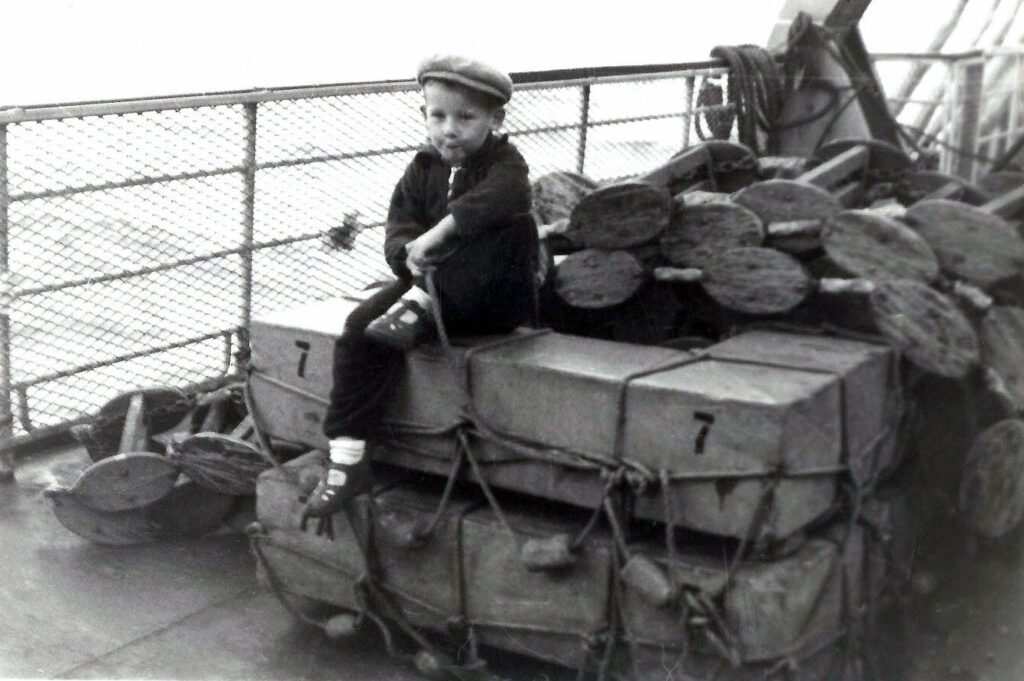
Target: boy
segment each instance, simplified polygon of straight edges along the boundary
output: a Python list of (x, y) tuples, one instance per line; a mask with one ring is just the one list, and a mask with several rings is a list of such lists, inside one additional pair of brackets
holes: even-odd
[[(393, 192), (387, 222), (383, 255), (400, 281), (372, 297), (352, 312), (335, 346), (333, 388), (323, 430), (330, 440), (330, 459), (326, 474), (307, 501), (302, 517), (324, 517), (340, 510), (347, 500), (369, 487), (368, 463), (364, 456), (365, 440), (375, 434), (403, 363), (403, 350), (413, 346), (433, 324), (430, 314), (440, 314), (447, 331), (457, 335), (506, 333), (525, 321), (533, 314), (533, 281), (538, 245), (536, 226), (530, 213), (531, 199), (527, 164), (505, 135), (497, 135), (513, 88), (509, 76), (481, 62), (450, 55), (438, 55), (422, 61), (417, 76), (424, 98), (423, 113), (429, 143), (415, 155)], [(440, 310), (432, 310), (422, 286), (425, 269), (432, 268)], [(408, 292), (378, 320), (376, 308), (393, 301), (403, 290)]]

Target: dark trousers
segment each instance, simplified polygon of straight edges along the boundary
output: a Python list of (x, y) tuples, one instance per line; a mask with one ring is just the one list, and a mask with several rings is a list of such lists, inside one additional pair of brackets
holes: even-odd
[[(444, 325), (450, 336), (507, 333), (530, 319), (534, 311), (533, 275), (537, 244), (535, 229), (531, 219), (525, 226), (517, 225), (494, 232), (465, 245), (437, 266), (435, 279)], [(383, 291), (380, 296), (366, 300), (351, 313), (344, 334), (336, 340), (334, 351), (333, 386), (323, 428), (326, 437), (372, 438), (377, 433), (388, 402), (396, 387), (404, 361), (403, 352), (369, 339), (361, 333), (368, 322), (383, 312), (381, 302), (389, 296)], [(494, 263), (494, 253), (504, 254), (501, 262)]]
[(402, 351), (370, 340), (359, 331), (348, 331), (336, 340), (334, 350), (333, 381), (329, 404), (323, 427), (324, 434), (333, 439), (342, 436), (365, 440), (374, 436), (399, 378), (404, 360)]

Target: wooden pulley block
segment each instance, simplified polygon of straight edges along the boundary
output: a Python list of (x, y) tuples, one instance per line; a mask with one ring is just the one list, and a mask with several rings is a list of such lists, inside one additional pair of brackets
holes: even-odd
[(145, 508), (117, 511), (101, 511), (90, 507), (69, 490), (61, 487), (54, 487), (44, 491), (44, 495), (51, 501), (56, 519), (68, 530), (90, 541), (100, 544), (122, 546), (148, 543), (159, 539), (159, 529), (154, 522), (149, 519)]
[(761, 218), (765, 225), (777, 222), (789, 222), (797, 220), (826, 220), (844, 208), (834, 196), (822, 188), (795, 180), (765, 180), (751, 185), (737, 192), (733, 198), (735, 202), (750, 209)]
[(637, 258), (625, 251), (605, 251), (594, 249), (588, 249), (568, 255), (555, 268), (554, 287), (560, 298), (573, 307), (591, 309), (605, 308), (623, 303), (635, 294), (648, 279), (647, 272)]
[(175, 485), (181, 470), (164, 456), (146, 452), (128, 452), (105, 458), (89, 466), (72, 486), (69, 491), (82, 503), (97, 511), (124, 511), (146, 506), (166, 496)]
[(979, 343), (972, 326), (953, 301), (926, 284), (912, 280), (893, 280), (877, 284), (870, 295), (872, 311), (879, 330), (892, 346), (900, 350), (909, 361), (927, 371), (951, 378), (963, 378), (979, 359)]
[(1024, 515), (1024, 421), (1017, 419), (1008, 419), (994, 424), (978, 435), (964, 463), (959, 492), (959, 508), (967, 525), (984, 537), (995, 539), (1005, 536), (1019, 525)]
[(908, 205), (921, 200), (944, 198), (958, 201), (971, 205), (981, 205), (990, 200), (991, 196), (984, 190), (956, 176), (935, 171), (918, 170), (907, 173), (896, 183), (896, 195), (901, 204)]
[(123, 452), (144, 450), (149, 436), (160, 434), (179, 424), (194, 406), (194, 400), (178, 389), (167, 387), (155, 387), (125, 392), (108, 401), (100, 410), (90, 425), (80, 431), (78, 437), (86, 447), (87, 453), (95, 461)]
[(981, 320), (978, 331), (982, 364), (998, 377), (1002, 389), (1011, 401), (1013, 410), (1018, 413), (1024, 413), (1024, 310), (1016, 307), (994, 306)]
[(756, 180), (756, 160), (751, 149), (743, 144), (719, 140), (709, 140), (683, 149), (660, 166), (639, 176), (636, 180), (669, 190), (673, 195), (696, 190), (731, 192)]
[(815, 151), (809, 163), (813, 167), (818, 167), (838, 158), (854, 149), (864, 149), (867, 153), (865, 182), (869, 186), (878, 182), (896, 182), (913, 168), (913, 162), (905, 151), (883, 140), (843, 138), (828, 142)]
[(763, 227), (760, 219), (754, 212), (737, 204), (721, 202), (712, 202), (678, 209), (660, 238), (661, 254), (672, 264), (684, 267), (701, 267), (711, 254), (737, 247), (760, 246), (764, 239)]
[(617, 249), (633, 247), (655, 239), (668, 225), (674, 204), (669, 190), (642, 182), (625, 182), (601, 187), (586, 195), (572, 211), (570, 226), (586, 248)]
[(581, 174), (568, 171), (555, 171), (542, 176), (532, 184), (533, 206), (540, 224), (551, 224), (562, 219), (569, 218), (573, 209), (585, 195), (597, 187), (597, 183)]
[(237, 435), (206, 432), (193, 435), (173, 445), (168, 452), (168, 458), (180, 467), (186, 476), (207, 489), (225, 494), (245, 496), (255, 494), (256, 477), (272, 465), (262, 454), (257, 446)]
[(906, 219), (930, 245), (937, 256), (942, 269), (955, 277), (982, 288), (988, 287), (1019, 274), (1024, 266), (1024, 240), (1013, 226), (997, 214), (997, 210), (1006, 205), (1004, 196), (977, 207), (945, 199), (925, 200), (911, 206), (907, 211)]
[(753, 152), (748, 146), (735, 142), (724, 140), (708, 140), (704, 142), (708, 150), (711, 158), (711, 172), (714, 182), (713, 190), (732, 193), (750, 184), (758, 179), (758, 169), (757, 160)]
[(804, 300), (814, 287), (814, 283), (798, 261), (791, 256), (772, 249), (756, 247), (742, 247), (711, 254), (701, 268), (656, 268), (654, 277), (660, 281), (699, 282), (709, 296), (722, 306), (742, 313), (760, 315), (781, 313), (791, 309)]
[(164, 497), (144, 509), (147, 519), (156, 529), (159, 538), (168, 538), (198, 536), (218, 529), (232, 512), (237, 497), (208, 489), (190, 480), (182, 480)]
[(895, 279), (910, 279), (927, 283), (933, 282), (939, 275), (938, 261), (931, 248), (925, 240), (906, 225), (868, 210), (852, 209), (838, 213), (826, 221), (821, 234), (822, 244), (829, 259), (848, 275), (878, 282)]
[(734, 195), (735, 202), (749, 209), (762, 219), (770, 243), (775, 247), (790, 253), (804, 253), (820, 247), (819, 233), (823, 222), (844, 209), (837, 198), (823, 188), (797, 180), (768, 180), (752, 184)]

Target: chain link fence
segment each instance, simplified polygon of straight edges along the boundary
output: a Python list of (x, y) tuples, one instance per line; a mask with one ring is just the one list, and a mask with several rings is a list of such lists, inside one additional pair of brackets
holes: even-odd
[[(393, 185), (424, 138), (418, 90), (411, 81), (0, 110), (0, 418), (13, 414), (15, 441), (33, 439), (80, 421), (120, 392), (151, 385), (212, 386), (232, 375), (252, 315), (356, 290), (387, 274), (381, 253), (384, 220)], [(641, 173), (706, 135), (735, 139), (726, 68), (711, 62), (519, 75), (505, 128), (529, 162), (533, 179), (554, 170), (575, 170), (601, 182)], [(884, 83), (919, 81), (889, 100), (900, 121), (939, 153), (941, 169), (972, 179), (985, 171), (985, 162), (1006, 150), (1024, 129), (1024, 50), (958, 55), (878, 55), (875, 63)]]
[[(141, 387), (214, 385), (232, 375), (252, 315), (357, 289), (387, 274), (381, 252), (384, 220), (393, 186), (424, 137), (418, 88), (411, 81), (23, 109), (0, 109), (0, 274), (4, 274), (0, 332), (0, 410), (13, 414), (15, 442), (35, 438), (81, 421), (118, 393)], [(632, 175), (651, 168), (696, 139), (695, 116), (728, 137), (732, 127), (728, 105), (696, 106), (700, 87), (726, 92), (729, 77), (722, 67), (706, 63), (616, 70), (588, 76), (523, 74), (507, 113), (506, 128), (530, 164), (533, 179), (553, 170), (575, 170), (600, 181)]]

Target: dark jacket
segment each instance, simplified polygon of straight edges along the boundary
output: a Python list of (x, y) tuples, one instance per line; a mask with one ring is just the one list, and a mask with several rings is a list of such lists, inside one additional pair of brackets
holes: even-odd
[(384, 248), (388, 264), (399, 278), (410, 278), (404, 246), (451, 213), (456, 223), (455, 236), (437, 268), (436, 280), (444, 319), (452, 333), (472, 334), (504, 332), (521, 324), (531, 317), (533, 310), (533, 275), (536, 265), (538, 243), (536, 226), (531, 215), (531, 193), (526, 162), (506, 137), (490, 135), (480, 149), (466, 160), (453, 179), (451, 198), (448, 198), (450, 167), (431, 146), (418, 151), (394, 190), (389, 209)]

